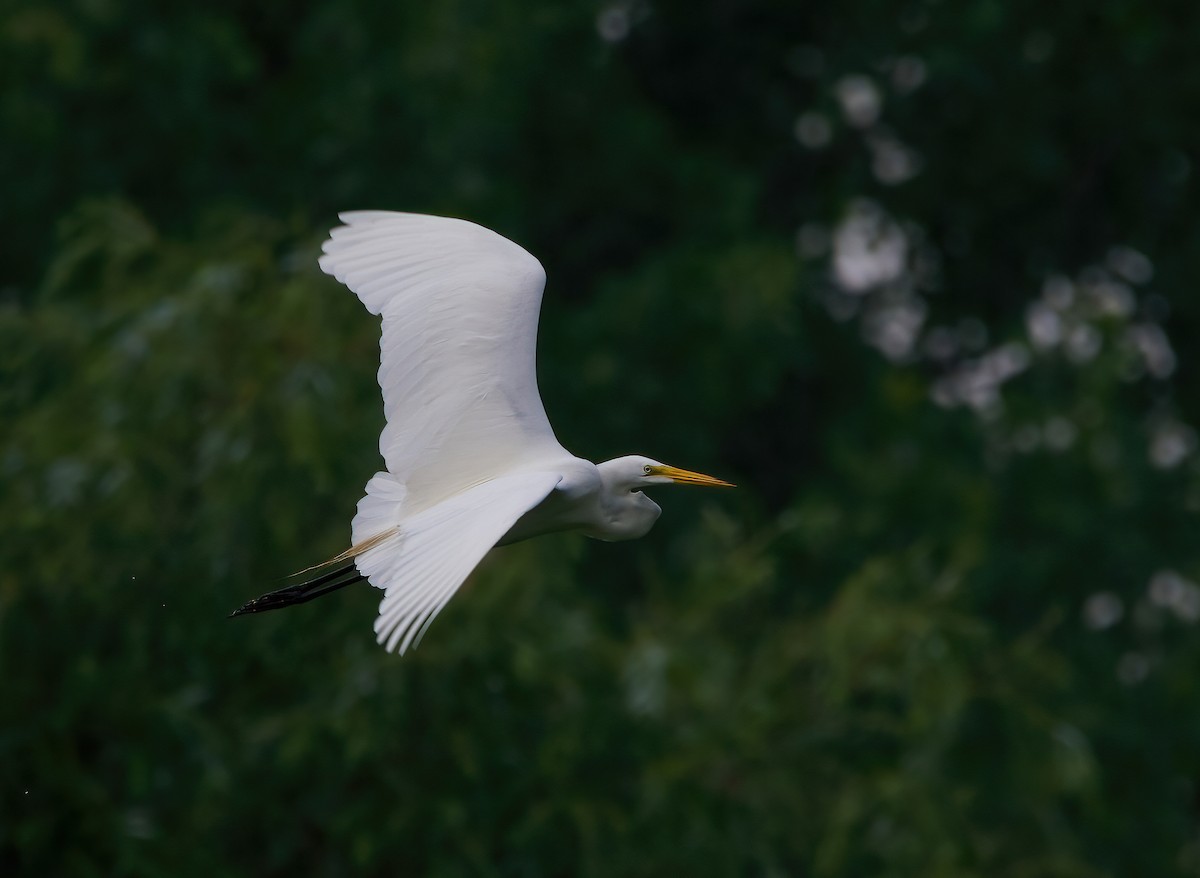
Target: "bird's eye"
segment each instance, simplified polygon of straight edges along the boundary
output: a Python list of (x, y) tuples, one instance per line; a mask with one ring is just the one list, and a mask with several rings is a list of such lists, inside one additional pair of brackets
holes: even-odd
[(644, 474), (648, 474), (647, 475), (651, 473), (652, 469), (650, 465), (644, 465), (643, 470)]

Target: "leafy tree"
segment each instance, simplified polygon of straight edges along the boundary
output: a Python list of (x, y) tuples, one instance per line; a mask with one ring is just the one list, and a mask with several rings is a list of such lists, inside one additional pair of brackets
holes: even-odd
[[(0, 870), (17, 875), (408, 874), (1092, 876), (1196, 874), (1200, 716), (1191, 682), (1200, 659), (1196, 367), (1186, 343), (1200, 323), (1190, 283), (1200, 269), (1191, 151), (1200, 142), (1194, 5), (1113, 0), (1049, 8), (1028, 3), (483, 4), (156, 4), (37, 0), (0, 10), (6, 277), (0, 299), (0, 654), (8, 671), (0, 724)], [(364, 589), (278, 614), (227, 622), (223, 615), (288, 572), (340, 551), (361, 486), (378, 465), (377, 323), (314, 265), (319, 242), (338, 208), (419, 209), (471, 217), (528, 246), (550, 273), (540, 345), (542, 395), (562, 441), (593, 460), (636, 450), (734, 479), (737, 493), (664, 493), (665, 516), (646, 540), (610, 546), (561, 535), (497, 551), (449, 606), (416, 653), (398, 661), (369, 637), (377, 596)]]

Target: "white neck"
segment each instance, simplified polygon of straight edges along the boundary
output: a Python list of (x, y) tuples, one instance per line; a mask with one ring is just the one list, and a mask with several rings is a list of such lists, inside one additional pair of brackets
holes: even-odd
[(661, 508), (641, 491), (643, 473), (642, 468), (644, 457), (623, 457), (597, 464), (597, 469), (601, 482), (600, 490), (595, 493), (594, 526), (585, 530), (587, 536), (608, 541), (616, 541), (640, 538), (650, 530), (661, 513)]

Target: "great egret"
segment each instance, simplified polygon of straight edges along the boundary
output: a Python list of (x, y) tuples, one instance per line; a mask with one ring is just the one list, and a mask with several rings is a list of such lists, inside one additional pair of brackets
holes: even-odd
[(719, 479), (673, 467), (643, 456), (627, 456), (596, 464), (570, 454), (556, 440), (539, 395), (535, 372), (536, 332), (546, 273), (536, 258), (499, 234), (462, 219), (379, 211), (345, 212), (323, 247), (319, 267), (355, 292), (370, 313), (383, 316), (379, 376), (387, 422), (379, 442), (386, 469), (370, 479), (352, 522), (352, 547), (325, 564), (339, 564), (328, 573), (250, 601), (232, 615), (258, 612), (300, 603), (364, 579), (384, 591), (374, 629), (381, 645), (403, 653), (420, 639), (438, 613), (491, 548), (551, 532), (573, 529), (598, 540), (629, 540), (646, 534), (662, 512), (642, 491), (647, 487), (669, 484), (731, 486)]

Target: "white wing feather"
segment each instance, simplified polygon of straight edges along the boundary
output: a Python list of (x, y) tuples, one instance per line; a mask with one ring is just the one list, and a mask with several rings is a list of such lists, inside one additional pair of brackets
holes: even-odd
[[(374, 546), (356, 558), (357, 567), (373, 584), (386, 590), (375, 625), (378, 642), (402, 654), (418, 640), (481, 559), (522, 515), (542, 501), (562, 479), (558, 472), (517, 472), (480, 484), (402, 521), (396, 528), (396, 535)], [(368, 496), (360, 505), (355, 529), (364, 515), (373, 515), (374, 497), (385, 518), (396, 489), (386, 486), (387, 476), (380, 473), (370, 482)]]
[(497, 475), (567, 455), (553, 434), (537, 389), (535, 365), (537, 325), (545, 274), (539, 262), (522, 248), (490, 230), (464, 220), (411, 214), (371, 211), (340, 214), (345, 225), (332, 231), (319, 265), (356, 293), (370, 312), (383, 316), (379, 377), (387, 424), (380, 438), (380, 449), (389, 470), (406, 490), (404, 505), (408, 515), (417, 513)]
[(320, 260), (321, 269), (347, 285), (372, 313), (383, 316), (379, 376), (387, 422), (379, 444), (388, 469), (371, 478), (353, 523), (352, 545), (368, 547), (354, 559), (358, 570), (385, 592), (375, 626), (380, 644), (402, 653), (417, 640), (478, 563), (521, 516), (542, 501), (562, 479), (553, 465), (571, 457), (555, 439), (538, 393), (535, 366), (537, 325), (545, 275), (539, 262), (519, 246), (478, 225), (458, 219), (385, 212), (353, 212), (339, 215), (345, 225), (333, 230)]

